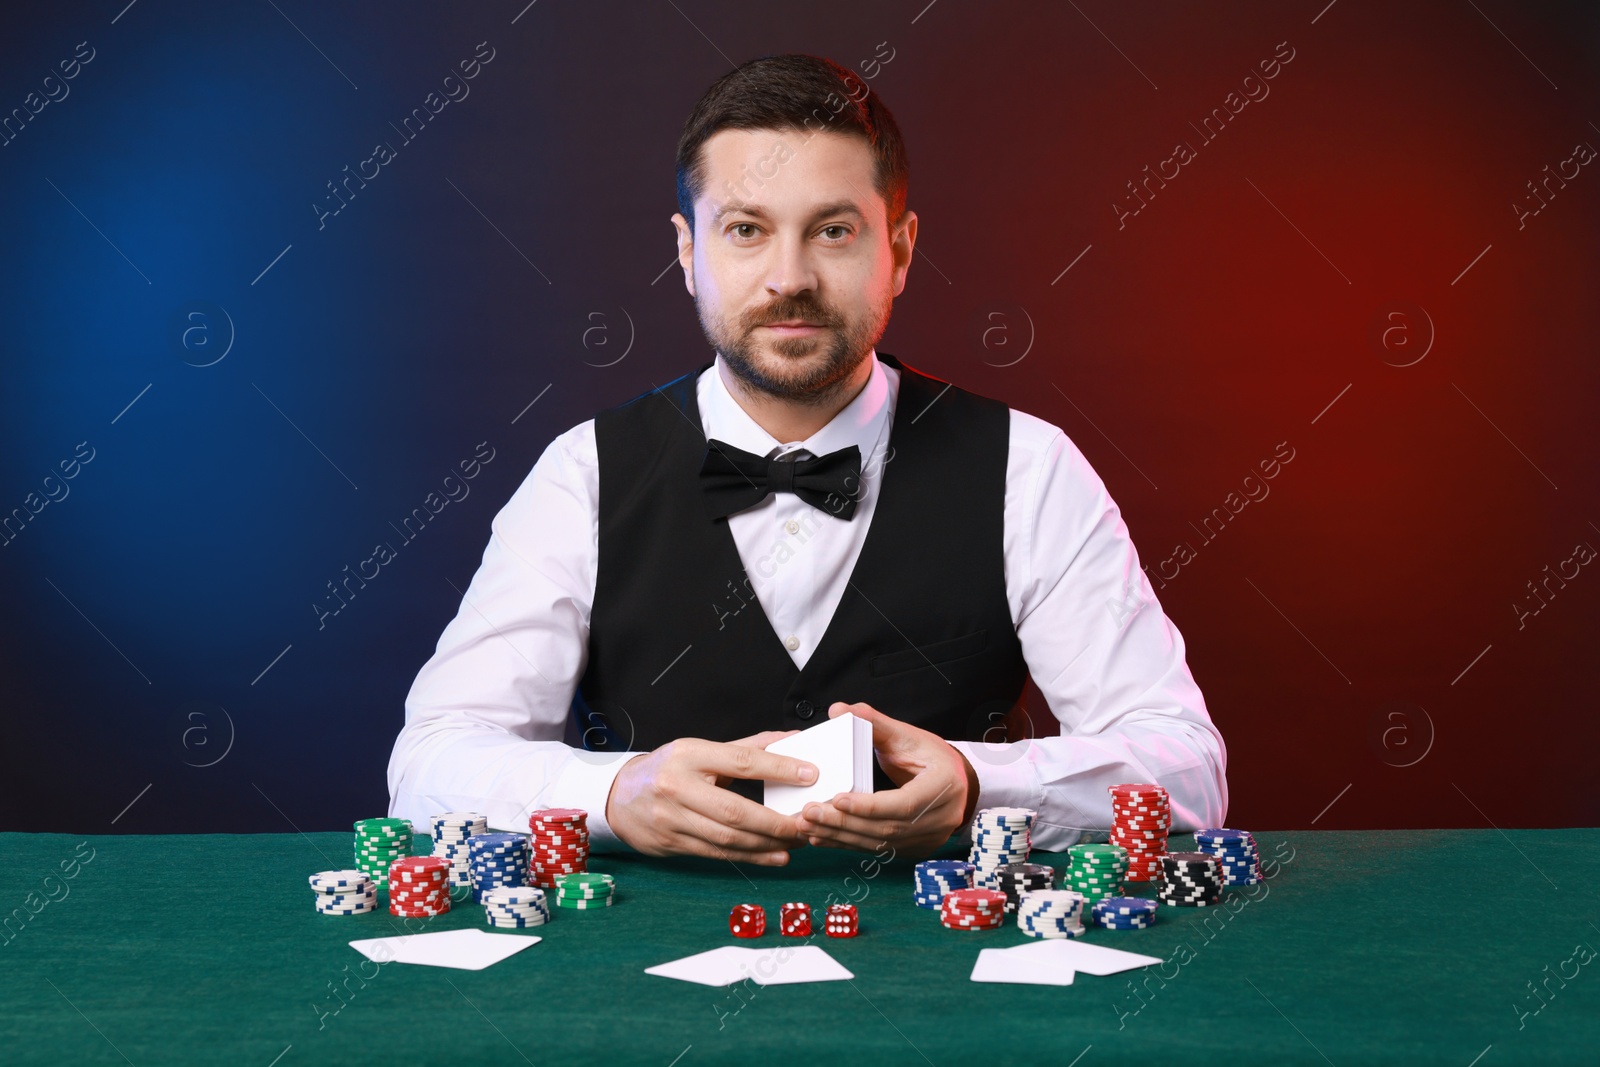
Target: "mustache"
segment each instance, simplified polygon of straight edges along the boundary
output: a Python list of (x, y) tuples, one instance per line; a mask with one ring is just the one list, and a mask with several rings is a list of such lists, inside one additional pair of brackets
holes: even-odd
[(764, 312), (756, 318), (752, 325), (768, 325), (780, 322), (800, 321), (821, 325), (833, 325), (833, 317), (821, 309), (806, 309), (802, 310), (775, 312)]

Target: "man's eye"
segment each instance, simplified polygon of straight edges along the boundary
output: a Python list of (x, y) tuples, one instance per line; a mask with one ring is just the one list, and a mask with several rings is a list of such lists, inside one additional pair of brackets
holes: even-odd
[(825, 234), (829, 231), (836, 230), (841, 231), (839, 237), (831, 239), (836, 241), (843, 240), (848, 234), (848, 228), (842, 225), (836, 224), (825, 228), (821, 232)]
[(736, 236), (744, 237), (748, 235), (738, 233), (737, 231), (748, 229), (753, 230), (755, 227), (751, 224), (736, 224), (730, 228), (734, 231)]

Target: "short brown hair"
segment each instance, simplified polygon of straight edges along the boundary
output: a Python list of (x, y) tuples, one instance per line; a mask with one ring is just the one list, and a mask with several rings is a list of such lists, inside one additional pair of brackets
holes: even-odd
[(892, 229), (905, 213), (909, 168), (907, 154), (895, 119), (876, 93), (855, 73), (827, 59), (807, 54), (768, 55), (746, 62), (718, 79), (705, 93), (690, 114), (678, 143), (676, 160), (678, 208), (694, 231), (694, 205), (706, 181), (702, 147), (705, 141), (722, 129), (828, 130), (865, 137), (874, 154), (874, 187), (887, 204), (887, 220)]

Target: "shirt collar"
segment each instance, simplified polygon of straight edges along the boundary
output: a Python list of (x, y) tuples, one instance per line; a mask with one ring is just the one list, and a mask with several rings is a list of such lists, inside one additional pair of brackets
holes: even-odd
[(717, 352), (713, 362), (697, 383), (697, 398), (706, 436), (717, 439), (759, 456), (766, 456), (781, 445), (785, 453), (802, 446), (818, 457), (854, 444), (858, 447), (865, 463), (875, 452), (893, 412), (895, 393), (888, 378), (889, 369), (878, 359), (874, 348), (867, 357), (873, 364), (867, 382), (850, 402), (828, 423), (802, 442), (782, 442), (773, 437), (750, 416), (728, 390), (722, 376), (723, 357)]

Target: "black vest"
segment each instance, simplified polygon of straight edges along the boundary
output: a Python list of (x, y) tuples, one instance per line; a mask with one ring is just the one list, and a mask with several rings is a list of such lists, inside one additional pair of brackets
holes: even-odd
[(1019, 700), (1028, 674), (1008, 605), (1004, 580), (1003, 518), (1010, 411), (1005, 403), (955, 387), (879, 352), (876, 357), (901, 373), (888, 447), (875, 466), (864, 456), (867, 477), (880, 477), (878, 502), (852, 576), (822, 639), (800, 670), (760, 606), (725, 518), (709, 519), (697, 479), (707, 444), (696, 397), (696, 381), (713, 363), (595, 416), (599, 468), (598, 565), (586, 666), (573, 707), (585, 749), (647, 751), (681, 736), (727, 741), (765, 730), (803, 729), (825, 720), (832, 701), (862, 702), (952, 740), (1004, 740), (1003, 717)]

